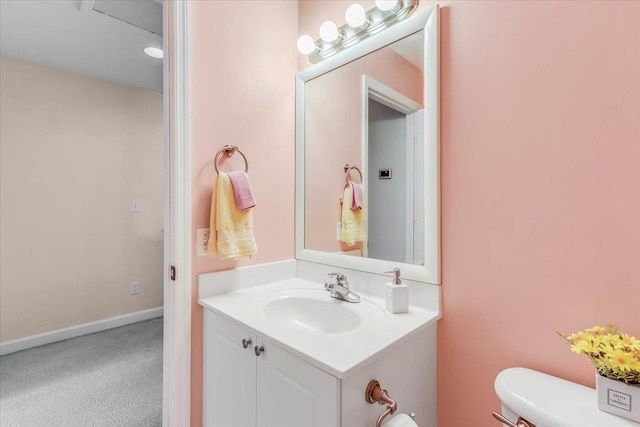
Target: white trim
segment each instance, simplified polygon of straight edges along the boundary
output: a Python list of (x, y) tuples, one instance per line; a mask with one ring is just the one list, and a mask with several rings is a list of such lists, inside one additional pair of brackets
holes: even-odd
[(295, 174), (295, 236), (296, 258), (302, 260), (302, 252), (304, 251), (305, 237), (305, 211), (304, 213), (305, 205), (305, 146), (304, 142), (305, 136), (305, 119), (301, 113), (305, 102), (305, 82), (312, 78), (298, 73), (296, 76), (296, 93), (295, 97), (296, 107), (296, 151)]
[[(164, 331), (163, 390), (163, 427), (180, 427), (190, 425), (191, 353), (191, 233), (191, 149), (189, 111), (190, 101), (190, 5), (188, 1), (164, 1), (164, 49), (166, 53), (164, 64), (165, 140), (165, 249), (164, 256), (165, 270), (164, 293), (165, 314)], [(171, 265), (176, 267), (176, 281), (169, 280), (168, 271)]]
[(425, 62), (424, 67), (425, 73), (424, 102), (425, 166), (424, 164), (425, 178), (425, 271), (427, 271), (427, 281), (436, 284), (441, 284), (441, 244), (440, 155), (440, 21), (439, 6), (437, 4), (430, 15), (425, 27)]
[[(392, 269), (400, 266), (405, 279), (435, 284), (440, 284), (440, 177), (439, 146), (440, 142), (439, 59), (439, 6), (436, 5), (429, 10), (415, 15), (404, 21), (332, 57), (301, 72), (296, 75), (296, 253), (297, 259), (369, 272), (378, 272)], [(425, 29), (425, 82), (424, 86), (425, 122), (425, 207), (430, 206), (429, 210), (425, 209), (425, 266), (348, 256), (305, 249), (304, 211), (305, 203), (304, 193), (305, 183), (304, 171), (305, 155), (304, 139), (305, 131), (304, 106), (306, 82), (354, 60), (422, 29)]]
[(69, 327), (0, 343), (0, 355), (8, 354), (47, 344), (98, 332), (163, 316), (164, 307), (157, 307), (155, 308), (136, 312)]
[[(362, 173), (362, 178), (361, 183), (364, 189), (369, 189), (369, 152), (368, 148), (369, 132), (369, 90), (368, 85), (369, 81), (366, 75), (362, 75), (362, 81), (361, 108), (362, 113), (361, 118), (361, 135), (362, 157), (361, 163)], [(369, 208), (369, 198), (367, 193), (363, 199), (363, 206), (364, 210), (367, 214), (366, 220), (367, 226), (367, 236), (370, 236), (370, 232), (369, 228), (370, 224), (370, 220), (368, 216)], [(362, 258), (368, 258), (369, 254), (369, 240), (368, 240), (362, 244), (363, 249)]]
[(415, 156), (416, 134), (416, 123), (415, 111), (405, 116), (405, 147), (406, 151), (405, 160), (406, 173), (405, 192), (406, 196), (405, 213), (405, 256), (406, 262), (411, 264), (415, 262), (415, 251), (414, 247), (415, 223), (415, 181), (416, 177), (414, 160)]
[[(411, 114), (423, 108), (423, 106), (410, 98), (378, 81), (366, 75), (362, 75), (363, 87), (363, 96), (366, 96), (366, 100), (371, 99), (397, 111), (406, 115)], [(368, 113), (366, 118), (368, 124)]]
[(237, 290), (249, 288), (269, 283), (291, 279), (296, 277), (296, 259), (242, 267), (234, 269), (202, 274), (198, 275), (198, 299), (205, 298), (230, 292)]

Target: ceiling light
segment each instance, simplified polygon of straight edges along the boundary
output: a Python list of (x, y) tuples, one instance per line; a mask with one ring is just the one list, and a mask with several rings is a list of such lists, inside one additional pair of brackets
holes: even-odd
[(144, 53), (149, 56), (154, 58), (161, 59), (165, 56), (162, 49), (155, 47), (146, 47), (144, 48), (143, 49)]
[(398, 0), (376, 0), (375, 3), (376, 7), (382, 11), (389, 11), (394, 9), (398, 4)]
[(359, 4), (352, 4), (346, 11), (345, 17), (348, 25), (355, 28), (363, 27), (367, 23), (367, 19), (365, 10), (363, 6)]
[(298, 49), (301, 53), (306, 55), (311, 53), (315, 51), (317, 47), (315, 42), (311, 36), (307, 35), (302, 35), (298, 40), (297, 45)]
[(323, 41), (328, 43), (336, 41), (340, 38), (340, 33), (335, 23), (331, 21), (325, 21), (320, 27), (319, 32), (320, 36)]

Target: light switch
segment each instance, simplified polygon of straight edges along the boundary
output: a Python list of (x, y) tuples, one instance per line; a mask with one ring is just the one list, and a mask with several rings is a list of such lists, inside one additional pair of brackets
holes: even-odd
[(140, 204), (138, 200), (132, 200), (131, 203), (131, 212), (140, 212)]

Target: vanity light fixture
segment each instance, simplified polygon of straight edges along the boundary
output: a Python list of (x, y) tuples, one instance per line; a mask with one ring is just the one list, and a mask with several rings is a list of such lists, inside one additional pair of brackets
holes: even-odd
[(341, 34), (336, 24), (331, 21), (326, 21), (319, 27), (319, 33), (322, 40), (327, 43), (332, 43), (337, 41), (341, 38)]
[(307, 55), (313, 52), (317, 49), (317, 45), (311, 36), (307, 35), (303, 35), (298, 39), (297, 46), (299, 51), (304, 54)]
[(377, 8), (383, 11), (388, 11), (392, 10), (398, 6), (399, 1), (397, 0), (375, 0), (375, 4)]
[(418, 6), (418, 0), (375, 0), (376, 6), (367, 11), (359, 4), (352, 4), (346, 11), (345, 18), (347, 23), (338, 28), (336, 24), (330, 21), (325, 21), (319, 28), (320, 39), (314, 41), (310, 35), (304, 35), (299, 38), (297, 43), (298, 49), (302, 54), (309, 55), (309, 60), (313, 63), (317, 63), (334, 55), (339, 52), (348, 48), (373, 35), (378, 33), (410, 16)]
[(353, 28), (359, 28), (364, 27), (370, 24), (366, 15), (366, 11), (362, 5), (355, 3), (350, 6), (346, 11), (345, 16), (346, 21), (349, 26)]
[(164, 58), (163, 50), (159, 48), (155, 47), (145, 47), (144, 49), (143, 47), (143, 52), (147, 55), (153, 58), (160, 59)]

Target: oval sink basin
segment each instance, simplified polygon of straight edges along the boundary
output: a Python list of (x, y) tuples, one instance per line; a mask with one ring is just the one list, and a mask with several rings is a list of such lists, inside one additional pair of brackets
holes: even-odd
[(269, 302), (263, 306), (263, 313), (270, 319), (277, 322), (281, 325), (297, 329), (331, 334), (346, 332), (357, 328), (361, 322), (359, 315), (345, 307), (346, 303), (335, 300), (323, 300), (300, 297), (286, 297)]

